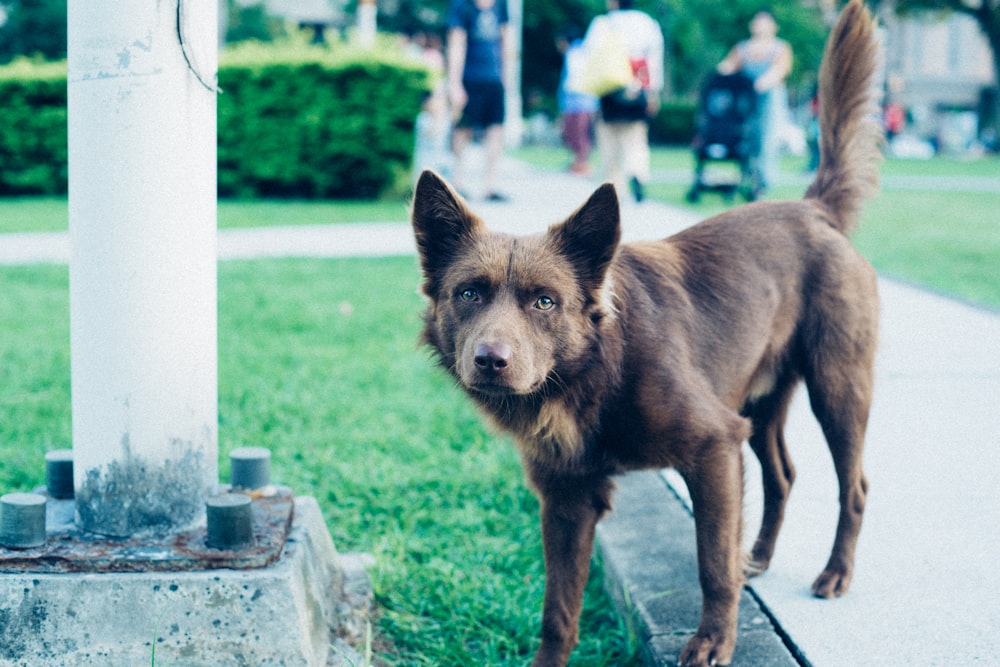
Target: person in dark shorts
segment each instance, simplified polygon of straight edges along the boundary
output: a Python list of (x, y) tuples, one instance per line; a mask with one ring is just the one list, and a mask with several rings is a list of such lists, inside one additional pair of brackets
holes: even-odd
[(503, 201), (507, 198), (496, 190), (497, 167), (503, 150), (503, 129), (505, 104), (504, 73), (512, 47), (505, 0), (452, 0), (447, 17), (449, 31), (447, 52), (449, 97), (453, 115), (458, 119), (451, 139), (455, 162), (452, 180), (457, 188), (464, 192), (466, 176), (462, 159), (475, 132), (482, 132), (486, 163), (483, 179), (483, 190), (486, 200)]

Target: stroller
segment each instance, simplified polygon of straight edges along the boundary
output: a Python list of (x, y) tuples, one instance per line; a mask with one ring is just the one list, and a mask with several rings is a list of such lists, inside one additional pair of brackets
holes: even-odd
[[(696, 162), (694, 183), (685, 198), (695, 204), (703, 191), (720, 192), (727, 201), (731, 201), (737, 192), (741, 192), (747, 202), (756, 200), (761, 192), (761, 178), (758, 165), (761, 145), (760, 121), (757, 113), (758, 101), (752, 80), (740, 73), (725, 75), (716, 73), (711, 76), (702, 88), (696, 118), (696, 135), (692, 144)], [(725, 161), (738, 163), (740, 177), (738, 181), (706, 182), (705, 167), (712, 161)]]

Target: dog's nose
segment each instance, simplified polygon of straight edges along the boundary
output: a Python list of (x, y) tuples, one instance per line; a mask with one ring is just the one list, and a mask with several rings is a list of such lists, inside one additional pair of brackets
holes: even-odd
[(476, 346), (474, 360), (476, 367), (483, 371), (494, 373), (501, 373), (506, 370), (512, 357), (512, 351), (509, 345), (501, 343), (481, 343)]

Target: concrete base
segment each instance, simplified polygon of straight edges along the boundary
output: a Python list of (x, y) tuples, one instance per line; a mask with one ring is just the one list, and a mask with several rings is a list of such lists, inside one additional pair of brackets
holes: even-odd
[(336, 655), (351, 652), (343, 642), (334, 641), (344, 625), (358, 625), (345, 601), (345, 572), (314, 498), (296, 497), (293, 524), (284, 551), (276, 563), (259, 569), (136, 573), (0, 574), (0, 665), (40, 667), (89, 665), (132, 666), (141, 664), (201, 666), (235, 665), (320, 667), (361, 663), (357, 655)]

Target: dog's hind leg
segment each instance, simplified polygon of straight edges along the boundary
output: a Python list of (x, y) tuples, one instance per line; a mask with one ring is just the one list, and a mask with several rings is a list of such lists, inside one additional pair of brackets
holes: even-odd
[(832, 456), (838, 478), (840, 510), (835, 540), (828, 563), (812, 586), (812, 593), (818, 597), (829, 598), (838, 597), (847, 591), (852, 578), (856, 544), (860, 531), (868, 488), (868, 483), (862, 469), (862, 454), (872, 395), (872, 363), (862, 355), (845, 364), (842, 357), (817, 366), (806, 378), (812, 409), (822, 428)]
[(788, 452), (784, 436), (784, 427), (792, 394), (797, 385), (797, 381), (787, 381), (769, 395), (757, 400), (747, 412), (753, 423), (753, 431), (748, 442), (760, 463), (763, 487), (764, 505), (760, 529), (745, 568), (746, 576), (757, 576), (767, 570), (774, 553), (776, 541), (783, 521), (785, 506), (795, 478), (795, 470)]

